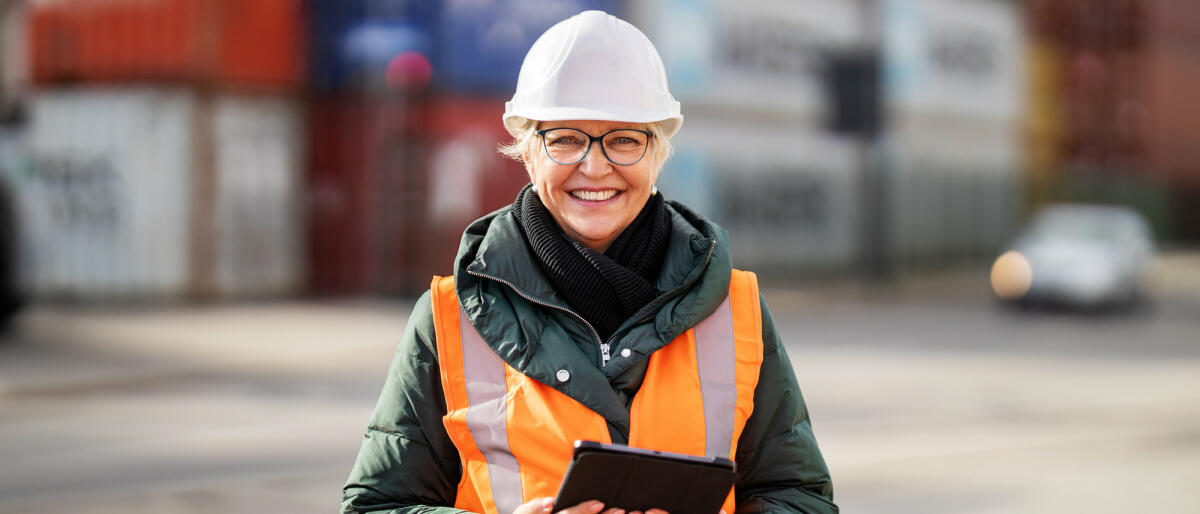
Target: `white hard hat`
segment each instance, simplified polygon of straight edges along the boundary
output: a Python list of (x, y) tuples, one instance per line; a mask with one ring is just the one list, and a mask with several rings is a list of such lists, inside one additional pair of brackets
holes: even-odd
[(655, 47), (644, 34), (631, 24), (601, 11), (592, 10), (582, 12), (551, 27), (535, 41), (524, 59), (513, 98), (507, 103), (503, 118), (506, 129), (514, 136), (542, 121), (582, 119), (645, 123), (662, 121), (666, 137), (674, 136), (682, 122), (680, 105), (669, 92), (665, 69)]

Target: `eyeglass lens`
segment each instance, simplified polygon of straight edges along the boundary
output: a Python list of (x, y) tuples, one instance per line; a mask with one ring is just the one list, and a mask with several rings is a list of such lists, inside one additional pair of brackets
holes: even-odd
[[(547, 153), (558, 164), (573, 164), (582, 160), (590, 148), (591, 138), (587, 133), (576, 129), (563, 128), (550, 130), (544, 133), (544, 142)], [(648, 145), (648, 136), (641, 131), (620, 129), (610, 132), (604, 135), (601, 141), (604, 153), (611, 162), (618, 165), (628, 165), (636, 163), (642, 158)]]

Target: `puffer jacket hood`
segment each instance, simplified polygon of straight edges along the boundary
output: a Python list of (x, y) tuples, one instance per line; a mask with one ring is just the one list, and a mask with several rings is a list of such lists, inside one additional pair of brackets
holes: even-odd
[[(679, 203), (666, 202), (672, 225), (665, 259), (655, 285), (660, 295), (619, 327), (609, 339), (613, 354), (628, 349), (629, 356), (614, 359), (601, 369), (599, 363), (600, 340), (594, 329), (555, 292), (526, 243), (509, 205), (470, 224), (464, 234), (455, 263), (455, 284), (464, 313), (480, 334), (505, 362), (532, 378), (557, 389), (605, 416), (620, 434), (628, 434), (628, 412), (625, 400), (612, 387), (621, 385), (621, 375), (645, 363), (647, 357), (714, 312), (727, 294), (732, 266), (727, 232)], [(570, 375), (567, 381), (557, 379), (563, 369)], [(591, 345), (578, 345), (577, 341), (591, 341)], [(643, 373), (633, 373), (639, 380)]]

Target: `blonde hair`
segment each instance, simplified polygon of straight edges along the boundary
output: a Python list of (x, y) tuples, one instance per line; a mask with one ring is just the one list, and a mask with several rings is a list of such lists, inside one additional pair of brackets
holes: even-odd
[[(528, 165), (527, 159), (533, 155), (532, 151), (539, 150), (536, 146), (536, 138), (537, 124), (534, 125), (515, 136), (512, 142), (499, 146), (498, 151), (505, 156)], [(662, 122), (652, 122), (645, 125), (645, 129), (650, 131), (653, 135), (651, 147), (648, 151), (647, 158), (651, 159), (652, 166), (656, 169), (660, 169), (673, 152), (673, 147), (662, 126)]]

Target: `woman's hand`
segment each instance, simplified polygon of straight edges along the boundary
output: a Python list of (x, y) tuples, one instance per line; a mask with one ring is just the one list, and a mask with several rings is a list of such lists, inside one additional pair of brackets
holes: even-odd
[[(623, 509), (613, 508), (605, 510), (603, 502), (593, 501), (584, 502), (559, 512), (556, 514), (598, 514), (603, 510), (603, 514), (626, 514)], [(548, 514), (553, 507), (554, 500), (551, 496), (532, 500), (518, 507), (512, 514)], [(645, 514), (670, 514), (660, 509), (649, 509)], [(639, 511), (635, 511), (628, 514), (643, 514)], [(720, 514), (725, 514), (723, 510)]]

